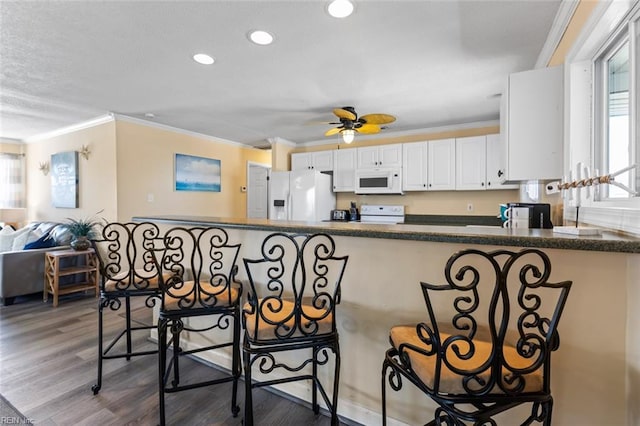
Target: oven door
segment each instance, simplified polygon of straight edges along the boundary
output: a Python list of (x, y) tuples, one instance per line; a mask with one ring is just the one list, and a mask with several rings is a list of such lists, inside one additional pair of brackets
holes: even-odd
[(358, 194), (402, 194), (401, 176), (402, 176), (400, 169), (357, 169), (355, 173), (355, 192)]

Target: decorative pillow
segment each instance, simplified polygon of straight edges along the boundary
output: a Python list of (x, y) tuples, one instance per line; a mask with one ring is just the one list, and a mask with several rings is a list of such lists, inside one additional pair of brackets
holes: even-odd
[(15, 231), (9, 226), (4, 226), (0, 231), (0, 252), (10, 251), (12, 248), (14, 238), (13, 235)]
[(28, 238), (29, 233), (31, 229), (27, 227), (16, 231), (9, 227), (4, 227), (0, 232), (0, 252), (22, 250)]
[(27, 227), (21, 229), (14, 232), (14, 238), (12, 246), (12, 251), (18, 251), (23, 249), (27, 242), (29, 235), (32, 229)]
[(58, 225), (51, 229), (49, 234), (54, 238), (58, 245), (69, 245), (70, 241), (71, 241), (72, 237), (71, 233), (63, 226)]
[(36, 227), (32, 227), (31, 231), (28, 236), (26, 243), (27, 244), (34, 242), (44, 235), (47, 232), (43, 232)]
[(54, 222), (39, 222), (41, 223), (36, 223), (35, 230), (39, 231), (41, 234), (39, 235), (43, 235), (50, 232), (53, 228), (57, 226), (58, 224)]
[(40, 237), (40, 238), (33, 242), (26, 244), (24, 247), (25, 250), (33, 249), (48, 248), (54, 247), (57, 245), (55, 239), (48, 234), (50, 233), (46, 233)]

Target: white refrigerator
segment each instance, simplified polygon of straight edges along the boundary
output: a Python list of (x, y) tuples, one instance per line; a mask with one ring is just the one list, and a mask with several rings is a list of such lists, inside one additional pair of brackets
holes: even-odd
[(332, 176), (313, 170), (298, 170), (285, 172), (271, 172), (269, 179), (269, 219), (276, 220), (285, 220), (315, 222), (330, 220), (332, 210), (336, 208), (336, 197), (332, 187)]

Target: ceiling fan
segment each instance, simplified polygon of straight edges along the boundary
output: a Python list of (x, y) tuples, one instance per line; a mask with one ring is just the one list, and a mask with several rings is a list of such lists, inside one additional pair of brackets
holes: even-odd
[(381, 125), (394, 122), (397, 119), (392, 115), (377, 113), (364, 115), (359, 118), (353, 106), (347, 106), (340, 108), (334, 108), (333, 113), (339, 118), (340, 122), (333, 122), (328, 124), (340, 124), (340, 126), (331, 129), (326, 132), (324, 136), (331, 136), (339, 133), (343, 136), (343, 141), (348, 144), (352, 142), (356, 132), (366, 134), (374, 134), (380, 132), (383, 128)]

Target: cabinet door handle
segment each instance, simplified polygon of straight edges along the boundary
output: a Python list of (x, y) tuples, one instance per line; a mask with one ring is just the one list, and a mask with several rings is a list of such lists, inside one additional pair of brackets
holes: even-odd
[(482, 186), (484, 187), (484, 182), (482, 182), (481, 185)]
[(497, 175), (499, 177), (501, 177), (504, 173), (503, 174), (502, 170), (498, 170)]

